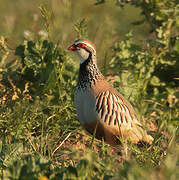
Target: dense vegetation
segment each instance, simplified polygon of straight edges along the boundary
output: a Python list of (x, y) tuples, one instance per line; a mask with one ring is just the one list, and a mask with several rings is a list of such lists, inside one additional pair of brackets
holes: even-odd
[[(60, 1), (55, 0), (46, 2), (34, 0), (30, 1), (17, 0), (6, 2), (0, 1), (1, 18), (0, 31), (0, 141), (0, 173), (1, 179), (30, 179), (39, 180), (56, 179), (134, 179), (153, 180), (158, 179), (175, 180), (179, 179), (179, 55), (179, 5), (177, 0), (127, 0), (107, 1), (103, 0), (85, 1), (81, 0), (75, 1), (66, 0)], [(77, 120), (73, 102), (78, 69), (78, 63), (71, 54), (66, 51), (66, 47), (77, 37), (87, 37), (96, 43), (100, 69), (107, 78), (134, 106), (139, 118), (154, 138), (152, 146), (138, 147), (132, 144), (128, 145), (128, 155), (119, 156), (109, 145), (95, 139), (85, 132)]]

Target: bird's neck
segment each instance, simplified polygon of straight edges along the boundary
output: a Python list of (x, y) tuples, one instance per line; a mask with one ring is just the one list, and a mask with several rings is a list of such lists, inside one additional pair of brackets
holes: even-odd
[(81, 64), (80, 63), (80, 68), (79, 72), (77, 88), (80, 89), (84, 89), (90, 87), (91, 87), (91, 85), (96, 83), (99, 80), (104, 78), (102, 74), (98, 68), (97, 65), (96, 60), (96, 56), (92, 55), (89, 55), (88, 59), (86, 60)]

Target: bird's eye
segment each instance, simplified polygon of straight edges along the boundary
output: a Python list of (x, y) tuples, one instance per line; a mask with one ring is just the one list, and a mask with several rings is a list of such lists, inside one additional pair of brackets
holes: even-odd
[(81, 48), (84, 47), (84, 44), (80, 43), (77, 45), (77, 46)]

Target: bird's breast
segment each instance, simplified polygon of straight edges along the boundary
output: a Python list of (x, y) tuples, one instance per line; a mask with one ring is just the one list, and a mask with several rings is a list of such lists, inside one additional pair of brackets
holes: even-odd
[(97, 117), (97, 114), (95, 108), (96, 101), (94, 96), (90, 90), (86, 90), (78, 89), (76, 90), (75, 99), (75, 105), (77, 113), (77, 114), (79, 121), (83, 124), (87, 123), (91, 123), (95, 121)]

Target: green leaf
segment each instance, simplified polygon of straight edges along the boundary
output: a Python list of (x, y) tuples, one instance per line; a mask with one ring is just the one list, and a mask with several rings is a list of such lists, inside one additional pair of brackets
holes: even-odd
[(156, 86), (160, 86), (160, 80), (157, 76), (153, 76), (150, 81), (151, 85)]
[(19, 45), (15, 50), (15, 55), (19, 56), (21, 59), (24, 59), (25, 54), (24, 56), (25, 45)]

